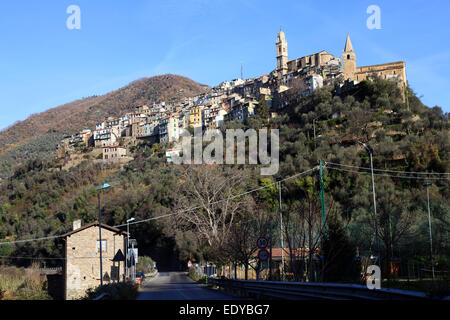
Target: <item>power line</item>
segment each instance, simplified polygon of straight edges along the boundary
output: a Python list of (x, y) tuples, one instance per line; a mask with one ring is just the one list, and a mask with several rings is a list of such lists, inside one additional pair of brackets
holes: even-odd
[[(190, 208), (185, 210), (164, 215), (136, 221), (129, 223), (129, 225), (141, 223), (159, 219), (184, 213), (196, 210), (202, 208), (202, 206), (195, 206), (197, 207)], [(209, 204), (212, 205), (217, 204), (225, 201), (229, 201), (241, 196), (249, 194), (269, 187), (273, 185), (278, 184), (278, 182), (274, 182), (267, 185), (256, 188), (246, 192), (235, 195), (231, 197), (212, 202)], [(282, 180), (279, 181), (281, 182), (286, 181), (313, 171), (318, 169), (317, 168), (319, 167), (315, 167), (300, 173), (298, 173)], [(125, 224), (127, 223), (115, 226), (116, 228), (125, 226), (128, 224)]]
[[(167, 214), (142, 220), (136, 221), (129, 223), (129, 225), (147, 222), (150, 221), (168, 217), (196, 210), (201, 208), (201, 206), (198, 206), (181, 211)], [(0, 242), (0, 245), (24, 243), (36, 241), (49, 240), (53, 239), (62, 238), (62, 235), (57, 235), (55, 236), (51, 236), (39, 238), (19, 240), (4, 242)], [(225, 201), (229, 201), (241, 196), (255, 192), (269, 187), (278, 183), (279, 182), (273, 182), (273, 183), (263, 186), (254, 189), (231, 197), (224, 199), (218, 200), (209, 204), (217, 204)], [(314, 171), (319, 167), (314, 167), (303, 172), (295, 174), (280, 181), (286, 181), (305, 174)], [(126, 223), (121, 225), (113, 226), (117, 228), (122, 227), (127, 225)]]
[(60, 238), (63, 236), (61, 235), (57, 235), (55, 236), (51, 236), (39, 238), (30, 239), (18, 240), (6, 242), (0, 242), (0, 245), (8, 244), (12, 244), (23, 243), (35, 241), (49, 240), (53, 239)]
[[(375, 171), (386, 172), (394, 173), (409, 174), (414, 174), (433, 175), (450, 175), (450, 173), (445, 173), (425, 172), (416, 172), (410, 171), (412, 172), (405, 171), (401, 171), (382, 169), (374, 169), (376, 168), (372, 169)], [(371, 170), (371, 168), (355, 166), (341, 164), (329, 162), (325, 162), (325, 164), (327, 164), (344, 167), (355, 168), (367, 170)]]
[[(450, 178), (444, 178), (424, 177), (417, 177), (409, 176), (391, 175), (378, 173), (374, 173), (374, 175), (387, 177), (398, 178), (406, 179), (429, 180), (450, 180)], [(345, 169), (332, 167), (326, 166), (326, 168), (333, 170), (348, 172), (360, 174), (371, 174), (368, 172), (363, 172)]]
[(42, 257), (24, 256), (19, 257), (5, 256), (0, 256), (0, 259), (7, 259), (11, 260), (15, 259), (32, 260), (65, 260), (65, 258), (46, 258)]
[[(180, 214), (196, 210), (201, 208), (201, 206), (197, 206), (195, 207), (184, 210), (146, 219), (132, 222), (129, 225), (137, 224), (147, 222)], [(370, 168), (346, 165), (329, 162), (325, 162), (325, 167), (329, 169), (354, 173), (361, 174), (365, 174), (369, 172), (363, 172), (332, 167), (333, 166), (337, 166), (355, 168), (367, 170), (370, 170)], [(62, 235), (57, 235), (55, 236), (51, 236), (38, 238), (19, 240), (4, 242), (0, 242), (0, 245), (24, 243), (38, 241), (62, 238)], [(229, 201), (241, 196), (249, 194), (272, 186), (279, 182), (274, 182), (267, 185), (259, 187), (237, 195), (210, 203), (211, 205), (220, 203), (225, 201)], [(405, 176), (374, 173), (374, 175), (396, 178), (410, 179), (435, 180), (449, 180), (450, 178), (417, 177)], [(450, 173), (433, 173), (415, 172), (399, 171), (380, 169), (374, 169), (374, 171), (413, 174), (429, 174), (446, 175)], [(303, 172), (292, 175), (279, 181), (283, 182), (308, 173), (317, 170), (317, 166)], [(113, 226), (118, 228), (128, 225), (126, 224)]]
[[(188, 209), (142, 220), (131, 222), (129, 225), (142, 223), (160, 219), (184, 213), (196, 210), (201, 208), (201, 206), (197, 206)], [(369, 168), (345, 165), (329, 162), (325, 162), (325, 168), (333, 170), (362, 174), (368, 174), (368, 172), (364, 172), (332, 167), (333, 166), (337, 166), (362, 169), (371, 170)], [(279, 183), (277, 181), (233, 196), (210, 203), (211, 205), (220, 203), (225, 201), (229, 201), (241, 196), (249, 194), (269, 187)], [(57, 236), (52, 236), (30, 239), (19, 240), (6, 242), (0, 242), (0, 245), (9, 244), (25, 243), (35, 241), (50, 240), (60, 238), (62, 238), (62, 235), (55, 235)], [(421, 179), (425, 180), (429, 179), (438, 180), (448, 180), (449, 178), (418, 177), (404, 176), (374, 173), (374, 175), (397, 178), (417, 179)], [(44, 258), (27, 256), (29, 257), (12, 257), (0, 256), (3, 259), (25, 259), (48, 260), (66, 260), (66, 258)], [(402, 173), (419, 174), (436, 174), (440, 175), (445, 174), (450, 174), (450, 173), (435, 173), (413, 172), (399, 171), (379, 169), (374, 169), (374, 171)], [(318, 166), (315, 167), (289, 177), (279, 180), (282, 182), (290, 180), (318, 169)], [(74, 259), (96, 259), (99, 257), (74, 257)], [(113, 226), (118, 228), (128, 225), (126, 224)]]

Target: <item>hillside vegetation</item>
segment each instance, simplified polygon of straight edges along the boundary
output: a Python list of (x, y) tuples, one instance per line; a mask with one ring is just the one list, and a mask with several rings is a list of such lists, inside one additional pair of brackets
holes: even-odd
[[(5, 157), (8, 158), (13, 157), (15, 162), (19, 164), (30, 158), (31, 154), (36, 154), (33, 158), (40, 159), (40, 155), (26, 145), (21, 148), (26, 148), (24, 158), (21, 152), (16, 152), (24, 143), (42, 136), (50, 132), (57, 132), (63, 135), (72, 131), (78, 131), (84, 128), (95, 129), (95, 125), (109, 116), (120, 116), (138, 106), (146, 104), (150, 105), (155, 102), (177, 100), (210, 90), (208, 86), (202, 85), (182, 76), (167, 74), (148, 78), (144, 78), (133, 82), (122, 88), (102, 96), (91, 97), (69, 103), (31, 116), (24, 121), (20, 121), (0, 133), (0, 157), (7, 151), (13, 150), (11, 155)], [(0, 167), (2, 177), (10, 172), (11, 163), (4, 172)], [(30, 144), (35, 145), (35, 141)]]
[[(358, 267), (353, 264), (353, 256), (376, 256), (371, 181), (369, 156), (360, 143), (369, 144), (373, 149), (375, 169), (400, 170), (407, 173), (378, 172), (375, 177), (378, 215), (377, 219), (382, 258), (385, 263), (398, 260), (402, 263), (420, 263), (430, 267), (426, 190), (423, 184), (427, 180), (406, 172), (428, 172), (437, 173), (430, 189), (430, 202), (433, 221), (433, 252), (437, 271), (449, 270), (450, 182), (448, 174), (450, 166), (450, 127), (440, 107), (428, 108), (409, 90), (407, 103), (403, 102), (397, 86), (387, 81), (376, 79), (360, 83), (354, 91), (338, 96), (332, 87), (325, 87), (291, 105), (270, 121), (260, 115), (268, 114), (262, 105), (256, 115), (244, 122), (230, 122), (224, 128), (261, 128), (265, 126), (280, 130), (280, 177), (288, 177), (317, 166), (320, 160), (328, 163), (324, 170), (324, 183), (326, 214), (326, 229), (322, 229), (320, 191), (318, 171), (298, 176), (282, 183), (283, 217), (286, 246), (292, 249), (310, 247), (310, 255), (324, 240), (322, 264), (317, 264), (311, 256), (289, 257), (288, 271), (290, 279), (301, 281), (358, 281)], [(131, 217), (140, 220), (198, 206), (204, 209), (134, 225), (131, 230), (139, 245), (140, 254), (151, 256), (158, 264), (158, 269), (168, 268), (181, 262), (206, 260), (221, 265), (232, 262), (243, 263), (247, 268), (254, 267), (250, 263), (257, 237), (272, 230), (274, 239), (279, 239), (278, 189), (274, 177), (259, 176), (259, 170), (251, 165), (203, 166), (179, 166), (165, 163), (164, 146), (143, 144), (137, 147), (135, 160), (126, 165), (124, 170), (99, 166), (87, 161), (67, 171), (55, 170), (51, 161), (35, 161), (21, 167), (8, 179), (0, 185), (0, 239), (7, 240), (34, 238), (62, 233), (70, 229), (73, 220), (82, 219), (84, 225), (97, 218), (96, 186), (106, 182), (114, 187), (103, 195), (102, 222), (112, 225), (122, 224)], [(0, 246), (0, 256), (18, 265), (26, 265), (29, 261), (20, 257), (50, 257), (62, 255), (62, 242), (56, 240)], [(261, 186), (268, 187), (227, 201), (228, 206), (213, 202)], [(202, 222), (208, 212), (213, 219), (210, 226)], [(316, 127), (315, 141), (313, 123)]]
[[(55, 132), (50, 132), (41, 136), (26, 141), (18, 146), (8, 150), (0, 154), (0, 178), (10, 177), (14, 172), (15, 168), (22, 163), (25, 163), (36, 159), (43, 160), (49, 160), (54, 159), (57, 146), (67, 133)], [(66, 132), (71, 134), (71, 131)]]

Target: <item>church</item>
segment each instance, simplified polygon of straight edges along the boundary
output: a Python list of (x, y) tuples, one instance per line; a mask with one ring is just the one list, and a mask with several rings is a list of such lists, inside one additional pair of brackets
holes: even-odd
[(345, 80), (349, 79), (358, 82), (365, 80), (371, 75), (375, 74), (385, 79), (398, 78), (404, 89), (407, 85), (406, 72), (406, 66), (404, 61), (386, 63), (382, 64), (356, 67), (356, 55), (354, 50), (349, 36), (347, 36), (345, 47), (343, 51), (343, 72)]
[(399, 86), (403, 93), (407, 85), (406, 70), (406, 66), (404, 61), (365, 66), (357, 66), (356, 61), (356, 54), (353, 48), (349, 35), (348, 34), (342, 56), (342, 60), (325, 51), (303, 57), (298, 59), (292, 60), (288, 59), (288, 44), (284, 32), (280, 29), (276, 43), (276, 50), (277, 68), (272, 72), (279, 80), (288, 79), (292, 76), (296, 75), (318, 73), (322, 76), (324, 81), (331, 78), (336, 78), (336, 67), (338, 67), (338, 73), (343, 75), (345, 80), (353, 81), (357, 83), (365, 80), (372, 75), (376, 75), (384, 79), (397, 79), (399, 82)]

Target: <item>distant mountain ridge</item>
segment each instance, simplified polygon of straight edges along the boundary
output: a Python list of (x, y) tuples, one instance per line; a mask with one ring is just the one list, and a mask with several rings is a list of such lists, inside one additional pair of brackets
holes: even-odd
[(0, 131), (0, 154), (17, 147), (30, 140), (44, 135), (50, 132), (57, 132), (76, 131), (85, 128), (93, 128), (97, 123), (102, 121), (109, 116), (119, 116), (139, 105), (151, 104), (155, 102), (176, 100), (208, 91), (210, 87), (196, 82), (186, 77), (170, 74), (166, 74), (147, 78), (143, 78), (132, 82), (126, 86), (101, 96), (90, 97), (74, 101), (31, 116)]

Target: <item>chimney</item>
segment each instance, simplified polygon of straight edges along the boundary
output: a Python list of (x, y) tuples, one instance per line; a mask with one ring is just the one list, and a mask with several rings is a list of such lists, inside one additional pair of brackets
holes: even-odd
[(81, 228), (81, 220), (76, 220), (74, 221), (73, 222), (73, 230), (77, 230), (77, 229)]

